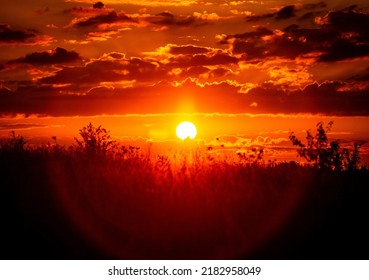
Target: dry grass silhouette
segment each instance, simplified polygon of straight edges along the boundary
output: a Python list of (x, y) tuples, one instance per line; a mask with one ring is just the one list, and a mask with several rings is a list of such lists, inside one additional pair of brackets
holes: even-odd
[[(368, 182), (369, 172), (358, 165), (343, 165), (339, 168), (335, 168), (336, 153), (344, 155), (346, 151), (334, 148), (322, 135), (321, 127), (311, 144), (305, 145), (296, 138), (291, 139), (294, 144), (298, 143), (298, 154), (308, 157), (317, 152), (312, 165), (301, 165), (294, 162), (269, 164), (262, 161), (262, 151), (251, 151), (229, 161), (211, 156), (208, 152), (196, 149), (175, 155), (151, 157), (132, 146), (121, 146), (110, 139), (109, 131), (90, 124), (80, 130), (80, 136), (72, 147), (62, 147), (56, 143), (37, 147), (27, 147), (23, 138), (14, 134), (0, 143), (1, 200), (3, 229), (2, 238), (9, 241), (2, 251), (2, 258), (28, 259), (93, 258), (174, 259), (271, 258), (366, 258), (369, 246), (367, 239), (368, 231), (361, 220), (368, 214), (368, 190), (364, 182)], [(329, 165), (326, 166), (325, 152), (329, 154)]]

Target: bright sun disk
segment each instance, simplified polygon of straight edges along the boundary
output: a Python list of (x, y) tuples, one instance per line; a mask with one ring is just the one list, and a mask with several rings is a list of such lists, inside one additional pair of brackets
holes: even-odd
[(176, 133), (177, 137), (183, 140), (187, 139), (188, 138), (193, 139), (196, 137), (197, 131), (196, 127), (193, 123), (186, 121), (184, 121), (179, 124), (176, 129)]

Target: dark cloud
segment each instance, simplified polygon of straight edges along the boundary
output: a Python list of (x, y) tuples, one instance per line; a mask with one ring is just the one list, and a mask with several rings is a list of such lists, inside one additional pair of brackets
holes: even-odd
[(258, 27), (256, 31), (247, 32), (241, 34), (229, 35), (222, 39), (220, 43), (225, 44), (231, 41), (232, 43), (232, 52), (235, 54), (241, 54), (245, 53), (247, 55), (247, 59), (260, 58), (264, 56), (265, 48), (264, 44), (265, 43), (261, 44), (257, 42), (262, 42), (261, 38), (264, 36), (270, 36), (275, 34), (272, 30), (262, 27)]
[(109, 12), (96, 15), (90, 17), (86, 17), (78, 18), (74, 19), (70, 25), (70, 26), (78, 28), (98, 27), (101, 24), (108, 24), (126, 22), (136, 22), (136, 20), (134, 19), (122, 12), (118, 13), (114, 11), (109, 11)]
[(276, 13), (275, 18), (278, 20), (283, 20), (288, 19), (294, 17), (295, 17), (295, 6), (293, 5), (289, 5), (282, 8)]
[(0, 24), (0, 45), (4, 45), (20, 44), (18, 45), (27, 44), (41, 44), (47, 42), (44, 40), (51, 38), (42, 37), (39, 33), (38, 31), (32, 29), (22, 30), (14, 30), (8, 25), (4, 24)]
[[(235, 54), (245, 54), (247, 60), (254, 59), (272, 57), (276, 57), (295, 58), (300, 55), (311, 51), (311, 47), (307, 44), (299, 39), (293, 39), (287, 34), (279, 35), (281, 34), (275, 34), (272, 30), (259, 28), (257, 31), (229, 36), (220, 43), (232, 42), (232, 52)], [(270, 36), (267, 40), (262, 39), (265, 36)]]
[(257, 39), (263, 36), (269, 35), (273, 35), (274, 33), (273, 31), (267, 28), (263, 27), (257, 27), (256, 31), (253, 31), (240, 34), (230, 35), (226, 36), (221, 42), (221, 43), (225, 43), (229, 40), (234, 38), (236, 39), (240, 39), (245, 40), (257, 38)]
[(204, 54), (190, 55), (178, 57), (171, 58), (169, 65), (169, 66), (174, 68), (181, 67), (179, 68), (186, 67), (203, 66), (222, 65), (226, 65), (238, 63), (239, 59), (233, 56), (226, 53), (217, 53), (213, 54), (207, 54), (209, 55)]
[(264, 20), (269, 18), (273, 18), (274, 17), (276, 13), (267, 13), (269, 14), (257, 15), (251, 15), (246, 17), (247, 22), (250, 22)]
[(353, 42), (349, 40), (340, 39), (334, 42), (333, 42), (331, 46), (324, 51), (327, 51), (318, 58), (318, 62), (331, 62), (343, 60), (360, 57), (369, 56), (369, 42), (366, 44), (360, 44)]
[(84, 7), (78, 6), (80, 7), (74, 7), (66, 9), (62, 12), (65, 14), (87, 15), (99, 14), (108, 12), (113, 10), (105, 8), (105, 4), (101, 2), (96, 2), (90, 7)]
[(210, 50), (208, 48), (195, 46), (189, 45), (185, 46), (172, 46), (170, 49), (170, 53), (173, 54), (195, 54), (208, 53)]
[(194, 26), (200, 26), (206, 24), (207, 24), (207, 22), (201, 19), (197, 18), (193, 16), (177, 16), (169, 12), (163, 12), (158, 14), (146, 17), (144, 20), (152, 24), (162, 26), (168, 26), (166, 27), (173, 26), (183, 27)]
[(245, 54), (247, 59), (252, 59), (274, 57), (281, 57), (293, 59), (301, 55), (313, 53), (322, 53), (317, 59), (318, 62), (331, 62), (357, 58), (369, 55), (369, 32), (367, 28), (369, 25), (369, 15), (349, 9), (345, 9), (340, 11), (333, 11), (328, 13), (323, 17), (317, 20), (319, 24), (314, 28), (303, 28), (295, 24), (289, 26), (284, 29), (282, 34), (279, 30), (274, 31), (264, 28), (259, 27), (256, 31), (233, 35), (226, 36), (220, 43), (224, 43), (232, 44), (232, 49), (234, 54)]
[[(110, 53), (103, 56), (102, 58), (94, 60), (82, 66), (69, 67), (65, 66), (53, 74), (38, 80), (39, 83), (44, 85), (63, 84), (96, 85), (105, 82), (115, 82), (128, 81), (157, 83), (163, 80), (174, 80), (176, 76), (173, 72), (174, 69), (181, 69), (182, 72), (191, 73), (191, 77), (197, 73), (196, 77), (202, 74), (210, 71), (206, 66), (217, 66), (221, 68), (238, 63), (239, 59), (226, 52), (212, 50), (205, 48), (186, 45), (188, 46), (171, 46), (168, 53), (181, 54), (170, 57), (165, 63), (151, 59), (147, 60), (138, 58), (132, 58), (128, 59), (123, 55), (119, 53)], [(212, 71), (212, 77), (220, 76), (225, 70)]]
[(55, 50), (51, 51), (37, 52), (29, 54), (28, 54), (24, 57), (14, 60), (7, 62), (10, 63), (17, 63), (38, 64), (58, 64), (69, 63), (78, 61), (82, 61), (80, 55), (76, 52), (72, 51), (68, 51), (63, 48), (57, 47)]
[(342, 92), (340, 90), (345, 84), (341, 82), (326, 82), (322, 84), (313, 83), (313, 84), (307, 86), (303, 89), (290, 92), (286, 92), (273, 86), (261, 87), (256, 88), (249, 91), (250, 100), (253, 100), (258, 103), (258, 110), (265, 111), (271, 113), (307, 113), (333, 115), (345, 115), (349, 116), (354, 115), (369, 115), (369, 95), (367, 91), (358, 91), (354, 90)]
[(158, 68), (157, 64), (151, 63), (138, 58), (133, 58), (131, 59), (103, 60), (96, 60), (86, 64), (85, 66), (71, 67), (64, 67), (53, 75), (43, 78), (38, 81), (42, 84), (64, 84), (97, 85), (103, 82), (136, 81), (152, 81), (159, 80), (166, 76), (166, 70)]
[(369, 24), (369, 18), (368, 14), (366, 14), (349, 9), (349, 10), (346, 9), (338, 11), (332, 11), (322, 18), (321, 24), (326, 28), (330, 28), (344, 32), (358, 32), (367, 33)]
[(260, 15), (257, 15), (247, 16), (246, 19), (248, 22), (257, 21), (270, 18), (273, 18), (277, 20), (284, 20), (289, 19), (295, 17), (295, 12), (296, 10), (295, 5), (288, 5), (278, 10), (277, 12)]
[[(173, 86), (168, 83), (162, 83), (155, 86), (150, 86), (120, 89), (100, 86), (78, 95), (64, 94), (51, 87), (20, 87), (14, 94), (0, 95), (0, 111), (3, 116), (10, 113), (34, 114), (58, 116), (77, 115), (112, 114), (135, 113), (166, 113), (177, 112), (178, 107), (183, 100), (184, 96), (192, 102), (198, 111), (204, 112), (239, 113), (283, 113), (287, 114), (306, 113), (347, 116), (356, 115), (369, 116), (369, 95), (367, 91), (352, 90), (348, 91), (341, 91), (341, 87), (348, 86), (341, 82), (326, 82), (322, 84), (313, 83), (303, 89), (292, 91), (286, 91), (270, 84), (252, 89), (246, 94), (239, 94), (239, 87), (227, 83), (207, 84), (200, 86), (193, 82), (188, 81), (179, 86)], [(258, 107), (249, 107), (253, 103), (257, 103)]]
[(323, 2), (317, 2), (315, 3), (309, 3), (305, 4), (301, 7), (297, 7), (294, 5), (288, 5), (281, 8), (276, 12), (258, 15), (247, 16), (246, 19), (248, 22), (259, 21), (269, 19), (281, 20), (285, 20), (296, 17), (300, 12), (304, 14), (298, 18), (302, 20), (310, 19), (309, 18), (314, 15), (318, 15), (323, 9), (328, 6)]
[(101, 82), (109, 82), (118, 81), (126, 78), (127, 75), (123, 72), (126, 68), (124, 65), (113, 61), (96, 61), (90, 63), (85, 66), (73, 67), (64, 67), (53, 75), (41, 79), (38, 81), (42, 84), (66, 84), (70, 83), (83, 84), (98, 84)]
[(97, 9), (89, 7), (84, 7), (78, 6), (80, 7), (74, 7), (66, 9), (62, 12), (65, 14), (82, 15), (80, 16), (90, 15), (94, 15), (103, 13), (107, 13), (105, 9)]
[(102, 24), (127, 23), (139, 23), (140, 21), (154, 25), (167, 27), (174, 26), (181, 27), (196, 26), (200, 26), (206, 24), (205, 20), (191, 16), (178, 16), (173, 14), (169, 12), (164, 12), (154, 15), (147, 16), (140, 18), (134, 18), (122, 12), (117, 13), (116, 11), (112, 10), (108, 10), (104, 8), (99, 9), (93, 8), (81, 8), (81, 11), (77, 10), (71, 10), (74, 12), (79, 11), (80, 14), (86, 13), (84, 14), (92, 13), (92, 16), (83, 17), (75, 18), (69, 25), (70, 27), (83, 28), (95, 28)]

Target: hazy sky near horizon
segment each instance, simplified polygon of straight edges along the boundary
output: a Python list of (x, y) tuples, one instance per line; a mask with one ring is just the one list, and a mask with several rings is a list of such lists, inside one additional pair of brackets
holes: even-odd
[(172, 0), (140, 1), (123, 1), (113, 0), (100, 2), (84, 0), (52, 1), (44, 0), (26, 1), (15, 0), (3, 2), (0, 14), (0, 115), (8, 117), (19, 115), (58, 116), (86, 116), (106, 114), (187, 113), (219, 113), (314, 114), (345, 116), (369, 116), (369, 11), (366, 1), (220, 1)]

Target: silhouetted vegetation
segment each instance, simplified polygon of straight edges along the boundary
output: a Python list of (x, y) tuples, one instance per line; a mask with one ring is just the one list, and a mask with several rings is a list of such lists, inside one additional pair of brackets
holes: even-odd
[(298, 154), (313, 165), (281, 162), (264, 163), (262, 149), (253, 149), (240, 153), (230, 160), (215, 157), (211, 149), (203, 150), (193, 149), (177, 154), (153, 157), (132, 146), (124, 146), (112, 140), (108, 131), (100, 126), (96, 127), (90, 124), (80, 130), (80, 138), (76, 138), (76, 144), (66, 147), (57, 144), (55, 135), (54, 143), (35, 147), (27, 146), (24, 139), (14, 133), (0, 142), (0, 175), (3, 183), (0, 189), (1, 220), (3, 224), (1, 236), (6, 243), (1, 250), (1, 258), (22, 259), (103, 259), (107, 258), (158, 259), (270, 258), (329, 259), (368, 258), (369, 247), (368, 230), (364, 222), (369, 211), (367, 182), (369, 178), (369, 171), (359, 167), (359, 150), (357, 145), (351, 153), (341, 148), (338, 142), (328, 140), (327, 134), (332, 124), (325, 128), (319, 122), (315, 136), (308, 132), (307, 144), (303, 144), (292, 133), (289, 138), (298, 148)]
[(332, 128), (333, 123), (331, 120), (325, 128), (322, 122), (317, 123), (317, 130), (315, 135), (308, 129), (306, 133), (306, 144), (297, 138), (293, 132), (291, 132), (289, 138), (294, 146), (299, 147), (297, 151), (298, 155), (304, 158), (314, 166), (323, 169), (328, 169), (340, 171), (343, 170), (355, 170), (359, 168), (360, 157), (359, 152), (359, 143), (355, 142), (353, 151), (351, 152), (346, 148), (341, 148), (338, 140), (329, 142), (327, 134)]
[(24, 151), (25, 145), (26, 143), (23, 137), (18, 135), (13, 131), (9, 133), (11, 134), (10, 135), (9, 138), (6, 138), (0, 139), (0, 151), (5, 153), (9, 153), (20, 152)]
[(77, 144), (76, 151), (81, 152), (88, 156), (101, 156), (99, 157), (106, 156), (110, 152), (114, 152), (115, 145), (115, 141), (111, 140), (111, 137), (108, 131), (100, 125), (101, 126), (95, 127), (90, 123), (81, 129), (80, 129), (79, 133), (82, 139), (74, 138)]

